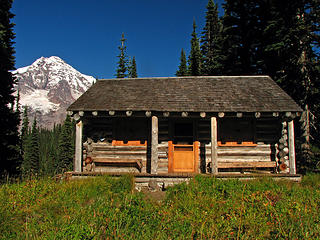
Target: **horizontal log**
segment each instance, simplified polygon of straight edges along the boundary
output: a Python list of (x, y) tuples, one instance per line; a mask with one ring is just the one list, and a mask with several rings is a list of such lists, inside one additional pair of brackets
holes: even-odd
[(134, 156), (144, 156), (146, 155), (146, 151), (141, 151), (137, 152), (129, 151), (122, 152), (116, 151), (93, 151), (92, 154), (93, 157), (97, 157), (107, 155), (113, 155), (111, 156), (117, 155), (121, 156), (125, 155)]
[(218, 168), (275, 168), (276, 166), (276, 162), (268, 161), (259, 161), (257, 162), (218, 162)]
[[(258, 161), (271, 161), (271, 157), (267, 155), (263, 156), (257, 156), (251, 155), (253, 156), (218, 156), (218, 161), (225, 162), (241, 161), (245, 162)], [(210, 159), (210, 157), (207, 157), (207, 159)]]
[(141, 151), (145, 150), (146, 152), (147, 146), (115, 146), (109, 145), (103, 144), (105, 145), (92, 144), (95, 151), (137, 151), (141, 150)]
[(95, 173), (91, 172), (94, 174), (108, 173), (108, 174), (112, 173), (117, 174), (125, 174), (130, 173), (134, 174), (134, 173), (138, 174), (143, 171), (140, 170), (136, 168), (138, 167), (128, 166), (124, 167), (108, 166), (96, 166), (95, 169)]
[(248, 156), (270, 156), (271, 152), (272, 151), (266, 152), (219, 152), (218, 150), (218, 155), (219, 157), (228, 156), (235, 156), (239, 157)]
[[(271, 151), (271, 146), (269, 145), (258, 145), (256, 146), (251, 147), (247, 146), (218, 146), (218, 152), (250, 152)], [(206, 145), (206, 151), (210, 151), (210, 145)]]

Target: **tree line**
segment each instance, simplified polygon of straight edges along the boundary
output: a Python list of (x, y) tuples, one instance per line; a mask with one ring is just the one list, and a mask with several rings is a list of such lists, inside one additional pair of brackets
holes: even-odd
[(36, 116), (34, 118), (31, 129), (30, 126), (28, 114), (28, 108), (24, 107), (21, 131), (20, 136), (21, 141), (20, 144), (20, 152), (22, 160), (19, 170), (23, 177), (36, 176), (48, 176), (69, 171), (73, 169), (74, 149), (75, 136), (74, 123), (68, 114), (63, 124), (54, 125), (53, 129), (51, 130), (40, 128), (37, 125)]

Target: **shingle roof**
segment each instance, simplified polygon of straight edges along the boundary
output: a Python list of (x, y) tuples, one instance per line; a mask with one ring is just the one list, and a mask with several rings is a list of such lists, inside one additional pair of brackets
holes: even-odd
[(110, 110), (119, 111), (163, 111), (180, 112), (184, 111), (193, 112), (272, 112), (301, 111), (301, 109), (269, 76), (220, 76), (216, 77), (183, 77), (120, 79), (100, 80), (96, 83), (67, 109), (70, 111), (106, 111)]

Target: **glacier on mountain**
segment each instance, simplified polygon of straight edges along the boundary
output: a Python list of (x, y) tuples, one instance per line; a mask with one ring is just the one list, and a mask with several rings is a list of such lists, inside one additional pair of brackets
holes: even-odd
[(20, 68), (12, 72), (18, 81), (16, 88), (20, 93), (20, 106), (28, 106), (31, 115), (37, 114), (37, 118), (41, 120), (39, 125), (51, 126), (55, 123), (61, 122), (65, 116), (65, 111), (68, 106), (88, 89), (96, 79), (92, 77), (81, 73), (68, 64), (60, 58), (56, 56), (49, 57), (42, 57), (33, 62), (30, 66)]

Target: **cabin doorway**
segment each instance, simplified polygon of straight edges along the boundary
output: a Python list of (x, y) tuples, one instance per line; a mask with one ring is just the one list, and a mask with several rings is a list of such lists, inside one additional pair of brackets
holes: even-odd
[(168, 167), (168, 171), (172, 173), (192, 173), (197, 172), (197, 165), (199, 157), (199, 142), (195, 141), (192, 145), (186, 144), (173, 144), (172, 141), (169, 141), (168, 150), (169, 150), (168, 159), (169, 162)]
[(168, 150), (168, 171), (174, 173), (193, 173), (197, 171), (197, 165), (199, 158), (199, 142), (194, 141), (195, 131), (195, 125), (194, 121), (186, 120), (177, 120), (172, 123), (173, 131), (173, 135), (172, 137), (173, 141), (169, 141)]

